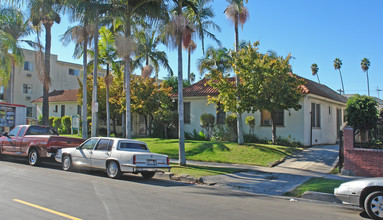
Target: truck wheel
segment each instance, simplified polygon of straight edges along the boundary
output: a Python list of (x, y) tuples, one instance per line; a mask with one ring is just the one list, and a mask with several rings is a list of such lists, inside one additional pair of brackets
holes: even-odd
[(64, 155), (62, 161), (62, 169), (65, 171), (69, 171), (73, 170), (73, 166), (71, 158), (69, 155)]
[(383, 192), (381, 191), (376, 191), (369, 194), (366, 199), (364, 205), (365, 210), (369, 216), (373, 219), (383, 219)]
[(108, 177), (115, 179), (120, 178), (122, 174), (121, 170), (120, 169), (119, 165), (116, 161), (112, 161), (107, 164), (107, 173)]
[(37, 166), (40, 162), (40, 157), (38, 151), (34, 148), (32, 149), (31, 149), (28, 155), (28, 163), (33, 166)]
[(155, 172), (141, 172), (141, 176), (142, 175), (144, 179), (151, 179), (155, 174)]

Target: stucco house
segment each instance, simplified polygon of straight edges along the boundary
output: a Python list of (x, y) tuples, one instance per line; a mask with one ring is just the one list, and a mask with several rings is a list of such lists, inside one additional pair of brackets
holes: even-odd
[[(304, 146), (324, 144), (336, 144), (340, 128), (344, 122), (344, 113), (346, 106), (347, 98), (344, 97), (326, 86), (304, 78), (302, 78), (306, 84), (302, 86), (303, 95), (300, 100), (302, 108), (299, 110), (282, 111), (278, 113), (276, 122), (277, 126), (276, 131), (278, 136), (301, 142)], [(185, 132), (201, 131), (200, 120), (200, 116), (204, 113), (209, 113), (215, 116), (217, 124), (224, 124), (225, 117), (228, 113), (221, 111), (219, 106), (212, 104), (208, 104), (207, 96), (217, 96), (219, 91), (207, 85), (208, 79), (204, 78), (198, 82), (184, 89)], [(269, 111), (256, 111), (254, 114), (248, 113), (243, 114), (243, 129), (244, 133), (249, 133), (249, 128), (245, 123), (246, 116), (253, 115), (256, 121), (255, 133), (258, 138), (265, 138), (270, 140), (272, 135), (271, 126), (271, 117)], [(173, 94), (172, 98), (177, 99), (177, 94)]]

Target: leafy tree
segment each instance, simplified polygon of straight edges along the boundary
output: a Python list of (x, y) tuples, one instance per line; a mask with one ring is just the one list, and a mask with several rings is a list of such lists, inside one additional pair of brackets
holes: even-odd
[(237, 128), (237, 115), (235, 114), (232, 114), (228, 115), (225, 119), (225, 124), (226, 126), (229, 130), (232, 137), (232, 140), (236, 140), (238, 138), (237, 135), (238, 135), (237, 132), (238, 131)]
[(320, 84), (320, 82), (318, 72), (319, 68), (317, 64), (315, 63), (311, 65), (311, 70), (313, 75), (316, 75), (318, 79), (318, 83)]
[(216, 49), (212, 47), (209, 47), (204, 57), (203, 58), (198, 60), (198, 68), (201, 75), (202, 76), (203, 75), (205, 71), (209, 71), (213, 69), (217, 69), (219, 71), (224, 72), (230, 70), (231, 70), (232, 66), (230, 65), (229, 61), (231, 58), (230, 53), (229, 55), (229, 50), (225, 48), (220, 48)]
[[(225, 10), (224, 12), (229, 20), (233, 22), (234, 23), (235, 37), (235, 52), (238, 53), (239, 51), (239, 45), (238, 26), (239, 24), (243, 25), (247, 20), (249, 16), (248, 9), (244, 6), (244, 2), (249, 2), (246, 0), (226, 0), (229, 4)], [(237, 123), (238, 123), (237, 127), (238, 131), (238, 143), (240, 144), (244, 144), (243, 132), (242, 127), (242, 114), (239, 112), (237, 112), (238, 118)], [(236, 86), (240, 88), (240, 80), (238, 76), (236, 76)], [(237, 96), (238, 102), (240, 102), (241, 96)]]
[[(236, 112), (240, 114), (247, 112), (258, 110), (267, 110), (271, 113), (272, 125), (272, 140), (275, 144), (276, 137), (275, 115), (277, 111), (293, 109), (297, 110), (301, 108), (299, 101), (301, 94), (300, 86), (304, 82), (290, 73), (291, 69), (289, 64), (290, 54), (287, 58), (279, 57), (274, 57), (267, 54), (263, 55), (260, 54), (257, 47), (259, 43), (258, 42), (253, 45), (249, 45), (237, 53), (232, 53), (232, 59), (231, 64), (236, 65), (235, 70), (236, 77), (242, 82), (236, 86), (228, 73), (223, 73), (217, 70), (212, 70), (208, 76), (212, 79), (207, 83), (214, 88), (218, 89), (219, 95), (215, 97), (209, 97), (209, 103), (219, 103), (223, 104), (225, 112)], [(237, 98), (238, 96), (242, 97), (239, 101)]]
[(341, 71), (342, 61), (341, 62), (340, 58), (336, 58), (334, 61), (334, 68), (335, 70), (339, 70), (340, 77), (342, 85), (342, 91), (344, 95), (345, 93), (343, 82)]
[(367, 79), (368, 95), (369, 97), (370, 95), (369, 86), (369, 82), (368, 71), (370, 66), (370, 62), (369, 59), (365, 58), (363, 58), (361, 62), (361, 67), (364, 72), (366, 72)]
[[(171, 87), (172, 89), (172, 93), (177, 93), (178, 91), (178, 77), (173, 76), (173, 77), (171, 76), (169, 77), (165, 77), (164, 81), (163, 82), (167, 87)], [(190, 86), (190, 82), (187, 81), (189, 80), (184, 79), (183, 82), (183, 88)]]
[(201, 127), (205, 129), (207, 133), (207, 137), (209, 140), (211, 136), (211, 132), (214, 127), (215, 122), (215, 118), (214, 115), (206, 113), (205, 113), (200, 116), (200, 123)]
[(364, 139), (364, 135), (366, 131), (370, 129), (375, 128), (378, 118), (378, 112), (377, 108), (378, 104), (374, 98), (367, 96), (362, 96), (357, 94), (348, 99), (347, 103), (346, 114), (346, 118), (348, 125), (354, 128), (356, 132), (360, 132), (362, 136), (362, 139)]
[(145, 126), (147, 135), (151, 135), (152, 122), (155, 114), (159, 111), (161, 107), (166, 108), (171, 105), (171, 99), (170, 97), (171, 89), (155, 82), (155, 79), (147, 77), (144, 78), (140, 77), (133, 77), (131, 81), (131, 101), (132, 111), (140, 115), (144, 116), (145, 120)]

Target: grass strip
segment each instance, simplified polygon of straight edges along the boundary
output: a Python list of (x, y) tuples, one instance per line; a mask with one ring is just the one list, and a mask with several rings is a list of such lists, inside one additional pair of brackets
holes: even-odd
[(297, 197), (301, 197), (302, 196), (304, 192), (309, 191), (321, 192), (326, 193), (333, 193), (335, 188), (347, 181), (340, 180), (336, 180), (323, 178), (313, 177), (293, 190), (284, 194), (287, 196)]

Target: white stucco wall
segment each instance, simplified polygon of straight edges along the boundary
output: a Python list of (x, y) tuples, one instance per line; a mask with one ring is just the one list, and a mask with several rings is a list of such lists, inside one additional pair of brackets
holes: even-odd
[[(65, 116), (68, 116), (77, 115), (77, 107), (78, 103), (76, 102), (50, 102), (49, 105), (49, 117), (61, 117), (61, 106), (64, 105), (65, 105)], [(36, 106), (37, 119), (41, 114), (42, 116), (42, 103), (37, 103)], [(58, 107), (57, 112), (54, 112), (55, 108), (55, 105), (59, 106)]]
[[(324, 144), (335, 144), (337, 140), (336, 117), (336, 109), (342, 109), (342, 123), (343, 121), (343, 109), (345, 109), (345, 103), (338, 102), (318, 96), (312, 95), (308, 95), (299, 100), (302, 107), (299, 111), (292, 110), (288, 111), (284, 110), (284, 126), (277, 126), (276, 131), (278, 137), (288, 138), (292, 140), (298, 141), (307, 146), (310, 145), (310, 137), (311, 117), (310, 113), (311, 109), (311, 103), (313, 102), (321, 105), (321, 128), (313, 128), (313, 133), (312, 137), (313, 141), (313, 145)], [(200, 125), (200, 116), (204, 113), (213, 114), (216, 118), (216, 105), (213, 104), (207, 105), (207, 101), (206, 97), (185, 97), (184, 102), (191, 102), (191, 124), (185, 124), (185, 132), (192, 132), (195, 128), (197, 132), (203, 130)], [(256, 121), (255, 133), (258, 138), (271, 140), (272, 136), (271, 126), (261, 126), (261, 114), (259, 110), (254, 113), (243, 113), (243, 129), (244, 133), (249, 133), (249, 127), (245, 123), (246, 116), (253, 115)], [(331, 106), (331, 114), (329, 114), (329, 106)]]
[[(346, 107), (345, 103), (338, 102), (318, 96), (313, 95), (309, 95), (304, 98), (304, 116), (305, 120), (304, 127), (304, 145), (310, 145), (310, 139), (311, 117), (310, 113), (311, 111), (311, 103), (321, 104), (321, 124), (320, 128), (312, 128), (312, 145), (325, 144), (335, 144), (337, 141), (337, 132), (336, 113), (337, 109), (341, 109), (341, 119), (343, 124), (343, 111)], [(329, 105), (331, 108), (331, 113), (329, 113)]]

